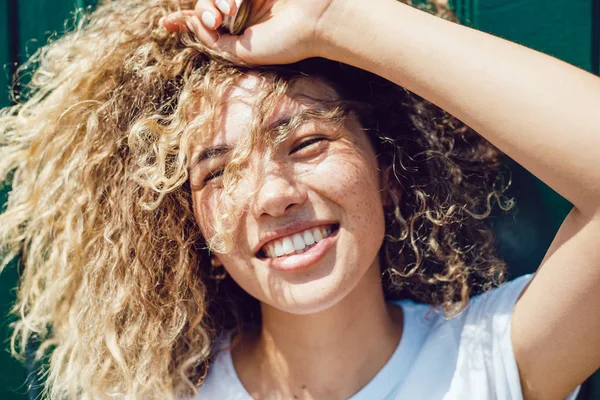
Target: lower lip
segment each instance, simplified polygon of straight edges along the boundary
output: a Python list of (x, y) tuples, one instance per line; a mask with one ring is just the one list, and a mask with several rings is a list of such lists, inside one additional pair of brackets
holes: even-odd
[(271, 268), (275, 270), (286, 271), (285, 272), (302, 270), (307, 268), (321, 260), (334, 245), (338, 235), (340, 228), (339, 228), (329, 236), (321, 240), (314, 246), (305, 252), (300, 254), (297, 254), (275, 258), (261, 259)]

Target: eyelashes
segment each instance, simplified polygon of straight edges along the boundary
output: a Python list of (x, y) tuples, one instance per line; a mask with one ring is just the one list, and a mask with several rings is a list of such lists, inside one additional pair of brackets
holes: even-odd
[(220, 167), (215, 170), (210, 172), (203, 180), (204, 185), (213, 179), (217, 178), (223, 175), (225, 167)]
[(290, 153), (290, 155), (300, 151), (313, 145), (319, 142), (326, 140), (328, 140), (323, 137), (314, 137), (312, 138), (304, 141), (294, 148)]
[[(291, 155), (297, 153), (301, 155), (310, 155), (312, 147), (320, 142), (329, 140), (324, 137), (313, 137), (305, 140), (291, 150), (289, 154)], [(223, 166), (209, 172), (203, 179), (202, 182), (202, 186), (204, 186), (214, 179), (221, 177), (224, 173), (225, 167)]]

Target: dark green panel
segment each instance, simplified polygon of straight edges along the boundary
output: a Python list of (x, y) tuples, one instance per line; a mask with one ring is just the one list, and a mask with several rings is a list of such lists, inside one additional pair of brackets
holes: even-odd
[(86, 7), (90, 7), (92, 9), (97, 5), (99, 0), (77, 0), (77, 6), (82, 8)]
[(592, 48), (591, 52), (592, 56), (592, 70), (595, 74), (600, 75), (600, 0), (593, 0), (592, 21), (593, 26), (592, 27), (593, 32), (592, 35)]
[(8, 96), (8, 90), (10, 79), (10, 53), (9, 18), (9, 13), (8, 0), (0, 0), (0, 108), (4, 107), (10, 104)]
[(478, 19), (478, 28), (485, 31), (522, 44), (559, 58), (587, 70), (591, 70), (592, 26), (592, 0), (479, 0)]
[[(0, 337), (1, 341), (0, 364), (0, 398), (8, 400), (23, 400), (27, 398), (27, 391), (24, 385), (27, 376), (25, 367), (10, 356), (8, 349), (10, 332), (9, 325), (11, 319), (7, 318), (10, 308), (16, 299), (14, 291), (18, 280), (16, 264), (12, 263), (3, 272), (0, 276)], [(0, 108), (10, 105), (8, 91), (12, 67), (12, 58), (16, 52), (15, 39), (13, 35), (16, 2), (12, 0), (0, 0)], [(7, 192), (3, 190), (0, 194), (0, 211), (5, 207)]]
[[(592, 51), (594, 34), (592, 13), (593, 3), (599, 0), (474, 0), (455, 0), (455, 6), (460, 18), (471, 18), (476, 28), (552, 55), (584, 69), (591, 70), (593, 63)], [(499, 228), (497, 233), (499, 247), (508, 264), (513, 275), (534, 271), (538, 266), (560, 225), (572, 207), (570, 203), (514, 162), (508, 161), (513, 173), (513, 187), (509, 193), (517, 199), (517, 208), (513, 220), (499, 218), (497, 222)]]
[(480, 0), (450, 0), (449, 3), (452, 8), (455, 12), (462, 24), (476, 28), (478, 28), (479, 24), (478, 17), (479, 4)]
[[(16, 263), (10, 263), (0, 276), (0, 312), (2, 317), (0, 319), (0, 337), (2, 340), (0, 358), (0, 399), (7, 400), (22, 400), (26, 399), (27, 390), (25, 383), (27, 375), (26, 368), (19, 362), (11, 357), (9, 351), (9, 342), (10, 334), (9, 323), (15, 319), (6, 317), (11, 307), (16, 299), (15, 294), (15, 290), (18, 278)], [(5, 201), (6, 193), (0, 193), (1, 201)]]
[[(18, 15), (19, 27), (18, 31), (19, 39), (19, 61), (22, 62), (27, 57), (33, 54), (38, 47), (46, 43), (50, 36), (57, 33), (60, 34), (64, 31), (65, 25), (65, 21), (72, 18), (73, 13), (77, 7), (77, 0), (27, 0), (25, 1), (19, 1), (19, 17)], [(70, 22), (69, 26), (73, 26)]]
[[(600, 0), (451, 0), (450, 3), (462, 23), (495, 35), (546, 53), (588, 70), (592, 69), (593, 27), (592, 9), (594, 1), (600, 5)], [(508, 194), (516, 199), (517, 205), (512, 214), (508, 216), (498, 212), (491, 221), (494, 225), (499, 249), (508, 264), (510, 275), (515, 276), (536, 270), (560, 225), (572, 207), (571, 204), (512, 160), (505, 159), (512, 172), (512, 185)]]
[[(48, 39), (62, 33), (66, 27), (72, 27), (73, 13), (77, 7), (89, 5), (90, 0), (0, 0), (0, 62), (9, 61), (21, 63), (35, 52), (41, 46), (47, 43)], [(0, 337), (2, 341), (2, 351), (0, 355), (0, 399), (15, 400), (23, 400), (28, 398), (28, 394), (34, 396), (39, 393), (39, 389), (29, 393), (25, 384), (27, 376), (26, 368), (10, 357), (7, 351), (9, 334), (9, 318), (3, 318), (0, 327)], [(10, 306), (15, 300), (15, 289), (18, 278), (16, 263), (12, 263), (0, 276), (0, 311), (4, 317), (8, 313)], [(0, 106), (8, 105), (5, 88), (8, 84), (8, 71), (0, 76)], [(0, 193), (0, 200), (3, 204), (6, 199), (6, 193)]]

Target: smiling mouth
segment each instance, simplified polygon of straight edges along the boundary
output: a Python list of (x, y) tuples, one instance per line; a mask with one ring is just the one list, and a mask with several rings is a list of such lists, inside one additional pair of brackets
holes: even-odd
[(276, 259), (299, 254), (305, 253), (318, 244), (322, 240), (335, 234), (339, 228), (339, 224), (333, 224), (329, 225), (311, 228), (300, 232), (273, 240), (269, 242), (257, 253), (257, 257), (263, 259)]

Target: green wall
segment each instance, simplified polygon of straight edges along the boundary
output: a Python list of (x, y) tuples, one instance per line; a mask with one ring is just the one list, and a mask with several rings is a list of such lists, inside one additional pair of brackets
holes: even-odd
[[(524, 45), (554, 56), (593, 73), (599, 74), (600, 52), (600, 0), (453, 0), (449, 3), (454, 7), (462, 21), (473, 27)], [(533, 271), (537, 268), (561, 223), (571, 209), (571, 205), (551, 189), (511, 160), (506, 160), (513, 172), (514, 181), (511, 193), (517, 198), (517, 208), (514, 220), (500, 217), (495, 221), (498, 226), (498, 246), (515, 274), (520, 274)]]
[[(552, 55), (597, 74), (600, 62), (600, 0), (450, 0), (451, 5), (465, 24), (539, 50)], [(569, 203), (515, 163), (507, 159), (513, 174), (513, 184), (509, 194), (516, 197), (518, 206), (514, 215), (505, 216), (498, 213), (491, 220), (497, 233), (499, 249), (508, 263), (513, 276), (532, 271), (537, 267), (559, 226), (571, 207)], [(8, 88), (15, 63), (20, 63), (55, 32), (61, 33), (64, 29), (64, 22), (77, 7), (93, 6), (96, 0), (0, 0), (0, 108), (9, 105)], [(8, 320), (4, 317), (0, 326), (0, 335), (3, 339), (4, 351), (0, 353), (0, 399), (14, 400), (28, 398), (23, 384), (27, 370), (10, 358), (7, 351)], [(5, 316), (13, 299), (17, 278), (17, 267), (13, 265), (0, 276), (0, 313)], [(596, 377), (590, 381), (580, 399), (600, 399), (600, 379)], [(0, 193), (0, 204), (4, 204), (7, 193)]]
[[(64, 31), (65, 21), (72, 18), (72, 13), (78, 8), (94, 5), (96, 0), (0, 0), (0, 107), (11, 105), (8, 93), (11, 75), (14, 71), (15, 65), (22, 62), (54, 34), (59, 34)], [(0, 337), (2, 341), (2, 350), (0, 354), (0, 399), (7, 400), (28, 399), (28, 393), (24, 384), (27, 374), (26, 369), (19, 363), (11, 358), (9, 354), (9, 332), (8, 325), (10, 321), (6, 316), (12, 303), (15, 299), (14, 289), (16, 285), (18, 275), (16, 265), (12, 264), (0, 276)], [(4, 205), (6, 201), (6, 192), (0, 192), (0, 205)]]
[(11, 47), (9, 39), (10, 39), (9, 13), (8, 0), (0, 0), (0, 107), (8, 105), (7, 91), (10, 73)]

